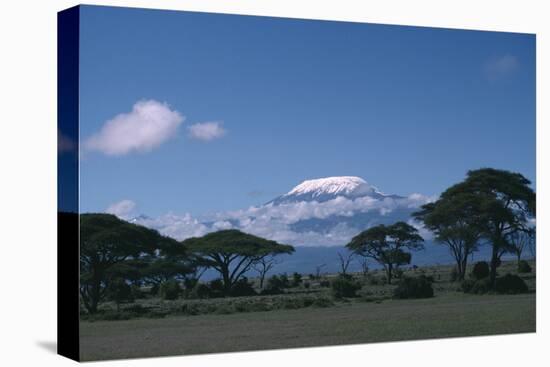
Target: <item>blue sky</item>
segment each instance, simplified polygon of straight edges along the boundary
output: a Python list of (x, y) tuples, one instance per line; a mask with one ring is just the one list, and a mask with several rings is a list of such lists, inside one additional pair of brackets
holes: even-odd
[[(203, 214), (261, 204), (285, 192), (305, 179), (343, 175), (359, 176), (388, 193), (434, 195), (463, 178), (467, 170), (487, 166), (518, 171), (535, 181), (535, 35), (378, 25), (84, 6), (81, 11), (80, 141), (82, 158), (80, 172), (81, 212), (100, 211), (124, 199), (134, 202), (136, 212), (154, 216), (169, 212)], [(127, 126), (146, 118), (151, 110), (162, 115), (158, 124), (162, 130), (154, 138), (124, 134), (125, 129), (114, 129), (125, 143), (112, 147), (117, 138), (105, 125)]]

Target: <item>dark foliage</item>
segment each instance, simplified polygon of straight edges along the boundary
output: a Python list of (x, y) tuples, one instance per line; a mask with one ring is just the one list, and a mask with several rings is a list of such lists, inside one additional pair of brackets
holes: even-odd
[(233, 286), (231, 290), (231, 296), (234, 297), (252, 296), (257, 294), (253, 287), (253, 286), (248, 280), (246, 277), (242, 277), (244, 278), (239, 279)]
[(394, 290), (393, 297), (399, 299), (422, 298), (428, 298), (433, 297), (434, 293), (432, 285), (432, 281), (428, 277), (422, 276), (416, 277), (405, 277), (400, 280), (397, 286)]
[(485, 261), (476, 262), (472, 270), (471, 276), (476, 280), (480, 280), (489, 277), (490, 273), (490, 268), (489, 264)]
[(179, 282), (178, 282), (174, 280), (169, 280), (160, 284), (159, 292), (162, 299), (169, 300), (174, 300), (178, 298), (182, 292), (181, 286), (180, 286)]
[(339, 276), (330, 283), (333, 296), (338, 299), (343, 298), (349, 298), (357, 296), (357, 291), (362, 287), (359, 283), (347, 277)]
[(524, 293), (528, 291), (528, 288), (525, 282), (518, 275), (507, 274), (504, 276), (496, 279), (495, 288), (495, 292), (503, 294), (513, 294)]
[(531, 273), (532, 269), (528, 262), (524, 260), (520, 260), (518, 263), (518, 272), (521, 273)]

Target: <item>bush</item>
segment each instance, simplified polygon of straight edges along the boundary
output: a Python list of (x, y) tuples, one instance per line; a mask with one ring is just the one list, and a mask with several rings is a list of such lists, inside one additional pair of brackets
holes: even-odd
[(162, 283), (161, 284), (159, 290), (160, 295), (162, 299), (169, 300), (174, 300), (178, 298), (182, 291), (182, 290), (178, 282), (174, 280), (169, 280)]
[(487, 293), (492, 290), (490, 289), (492, 288), (490, 279), (488, 278), (478, 280), (474, 282), (472, 289), (471, 287), (470, 293), (477, 294), (483, 294)]
[(394, 290), (394, 298), (400, 299), (419, 298), (428, 298), (433, 297), (434, 293), (432, 286), (432, 281), (428, 277), (422, 276), (417, 277), (405, 277), (400, 280), (397, 286)]
[(518, 273), (531, 273), (532, 269), (528, 262), (524, 260), (521, 260), (518, 264)]
[(346, 297), (356, 297), (357, 291), (361, 288), (360, 284), (351, 279), (344, 277), (339, 276), (330, 283), (331, 288), (333, 296), (338, 299)]
[(516, 275), (507, 274), (504, 276), (496, 279), (495, 287), (495, 291), (498, 293), (507, 294), (511, 294), (524, 293), (528, 291), (528, 288), (525, 282), (520, 277)]
[(296, 272), (294, 272), (292, 276), (292, 286), (294, 287), (298, 287), (302, 282), (302, 275)]
[(117, 305), (117, 310), (120, 303), (133, 301), (134, 299), (131, 286), (123, 279), (117, 278), (111, 281), (108, 286), (107, 291), (107, 295), (110, 300), (114, 301)]
[(474, 279), (479, 280), (488, 277), (490, 273), (490, 269), (489, 264), (485, 261), (482, 261), (475, 263), (471, 274)]
[(254, 289), (252, 284), (248, 282), (248, 278), (244, 277), (240, 279), (233, 285), (233, 286), (231, 290), (231, 296), (236, 297), (248, 296), (257, 295), (256, 291)]
[(329, 280), (324, 279), (319, 282), (320, 287), (322, 287), (327, 288), (331, 286), (331, 284)]
[(280, 276), (274, 275), (268, 279), (267, 284), (264, 290), (262, 290), (261, 294), (273, 295), (280, 294), (284, 293), (283, 289), (288, 287), (289, 285), (288, 277), (284, 274)]
[(225, 290), (223, 282), (221, 279), (215, 279), (208, 283), (209, 292), (208, 290), (208, 297), (213, 298), (217, 298), (224, 297)]
[(466, 279), (462, 281), (460, 285), (460, 289), (465, 293), (470, 293), (476, 281), (472, 279)]
[(314, 307), (323, 308), (329, 307), (334, 305), (334, 304), (331, 299), (324, 297), (319, 297), (321, 298), (316, 298), (313, 303), (313, 305)]

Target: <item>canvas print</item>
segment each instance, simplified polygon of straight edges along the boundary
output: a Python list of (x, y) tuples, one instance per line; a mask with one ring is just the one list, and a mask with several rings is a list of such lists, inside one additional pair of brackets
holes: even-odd
[(94, 360), (196, 354), (534, 332), (536, 293), (535, 35), (512, 33), (111, 7), (81, 6), (59, 13), (59, 193), (60, 283), (60, 344), (73, 359)]

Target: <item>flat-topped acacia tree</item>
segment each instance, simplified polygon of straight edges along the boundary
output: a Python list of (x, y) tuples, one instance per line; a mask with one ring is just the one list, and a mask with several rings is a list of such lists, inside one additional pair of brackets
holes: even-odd
[(456, 263), (457, 276), (458, 280), (464, 280), (469, 256), (477, 251), (483, 228), (480, 220), (481, 212), (480, 207), (481, 203), (475, 195), (467, 193), (462, 193), (454, 195), (441, 197), (434, 202), (423, 205), (419, 211), (413, 213), (413, 217), (423, 222), (426, 227), (434, 233), (436, 242), (447, 245)]
[(452, 186), (441, 194), (441, 199), (447, 199), (467, 194), (473, 196), (477, 202), (478, 214), (478, 225), (481, 229), (483, 238), (487, 240), (491, 246), (491, 266), (490, 277), (491, 285), (495, 285), (497, 267), (500, 263), (500, 259), (503, 254), (510, 251), (510, 236), (516, 233), (530, 231), (530, 220), (536, 217), (536, 194), (530, 186), (531, 182), (519, 173), (490, 168), (483, 168), (469, 171), (465, 180)]
[(391, 225), (378, 225), (370, 228), (362, 232), (353, 238), (346, 246), (350, 250), (359, 255), (367, 258), (371, 258), (383, 266), (386, 271), (388, 284), (390, 284), (393, 276), (393, 272), (401, 265), (409, 264), (411, 260), (411, 254), (405, 250), (413, 251), (423, 249), (423, 239), (418, 233), (417, 229), (410, 225), (404, 222), (398, 222)]
[(183, 241), (183, 245), (196, 255), (201, 258), (205, 264), (214, 269), (220, 274), (224, 287), (224, 293), (228, 296), (234, 284), (256, 263), (269, 256), (284, 254), (290, 254), (295, 251), (293, 246), (282, 244), (233, 229), (210, 233), (200, 238), (194, 237)]
[(130, 259), (136, 259), (145, 254), (153, 255), (160, 250), (177, 246), (182, 246), (177, 241), (161, 235), (155, 230), (124, 221), (111, 214), (81, 214), (80, 219), (80, 293), (82, 301), (89, 313), (96, 313), (99, 302), (104, 298), (108, 284), (110, 271), (117, 266)]

